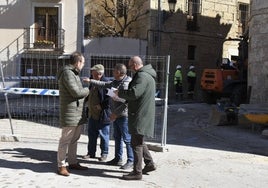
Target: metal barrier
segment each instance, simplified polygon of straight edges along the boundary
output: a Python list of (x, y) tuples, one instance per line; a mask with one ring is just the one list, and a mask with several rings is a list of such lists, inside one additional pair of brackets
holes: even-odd
[[(9, 113), (11, 118), (23, 119), (52, 126), (58, 126), (59, 112), (58, 87), (56, 79), (56, 74), (59, 68), (69, 62), (69, 56), (61, 56), (50, 54), (42, 54), (38, 55), (22, 54), (20, 63), (19, 70), (14, 70), (14, 74), (5, 74), (5, 70), (4, 66), (3, 69), (0, 81), (5, 84), (0, 90), (0, 95), (4, 95), (9, 97), (9, 100), (4, 101), (0, 99), (0, 102), (6, 104), (6, 108), (2, 108), (0, 111), (0, 118), (7, 118)], [(169, 56), (164, 57), (148, 56), (143, 57), (145, 64), (151, 63), (157, 73), (156, 109), (155, 122), (155, 131), (153, 139), (146, 139), (148, 140), (158, 142), (162, 145), (166, 145), (167, 112), (169, 64)], [(105, 68), (105, 76), (113, 78), (112, 72), (113, 68), (116, 63), (123, 63), (127, 65), (129, 60), (130, 56), (103, 55), (97, 54), (85, 55), (86, 64), (81, 73), (81, 77), (90, 76), (90, 67), (96, 64), (103, 64)], [(130, 70), (127, 74), (131, 76)], [(83, 133), (87, 133), (86, 128)]]

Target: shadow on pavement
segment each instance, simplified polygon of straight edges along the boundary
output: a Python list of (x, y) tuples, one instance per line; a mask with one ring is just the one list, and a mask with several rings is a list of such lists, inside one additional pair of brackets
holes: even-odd
[(260, 134), (260, 132), (256, 132), (252, 131), (248, 125), (228, 125), (222, 126), (210, 125), (209, 121), (211, 110), (211, 105), (206, 104), (202, 103), (191, 103), (187, 104), (177, 104), (168, 106), (168, 115), (167, 138), (167, 144), (183, 145), (188, 146), (212, 149), (255, 154), (266, 156), (268, 156), (268, 150), (263, 149), (268, 147), (267, 139), (264, 139)]
[[(0, 168), (19, 169), (26, 169), (30, 170), (34, 172), (43, 173), (56, 173), (57, 168), (56, 167), (57, 165), (56, 160), (57, 156), (57, 152), (55, 151), (44, 150), (27, 148), (16, 148), (12, 149), (4, 149), (0, 150), (1, 154), (2, 153), (0, 161)], [(123, 171), (118, 169), (119, 170), (106, 169), (102, 166), (105, 165), (106, 164), (97, 161), (87, 160), (81, 160), (78, 162), (83, 162), (83, 164), (88, 164), (89, 170), (69, 170), (73, 174), (88, 176), (106, 177), (111, 178), (119, 178), (122, 174)], [(108, 173), (121, 173), (117, 176), (112, 175)], [(96, 168), (98, 164), (102, 167)]]
[[(55, 167), (56, 165), (55, 161), (56, 157), (56, 152), (54, 151), (43, 150), (27, 148), (16, 148), (12, 149), (4, 149), (0, 150), (1, 153), (2, 151), (2, 155), (0, 161), (0, 167), (8, 168), (13, 169), (28, 169), (37, 172), (43, 173), (55, 171)], [(12, 161), (8, 160), (12, 158)]]

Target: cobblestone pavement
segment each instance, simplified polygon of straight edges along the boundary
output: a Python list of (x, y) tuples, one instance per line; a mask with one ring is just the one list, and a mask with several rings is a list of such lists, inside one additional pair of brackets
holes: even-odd
[[(123, 187), (170, 188), (227, 188), (231, 187), (242, 188), (253, 188), (266, 187), (268, 184), (268, 176), (267, 139), (261, 137), (260, 134), (251, 131), (248, 127), (238, 126), (210, 126), (208, 122), (211, 106), (200, 103), (196, 104), (182, 104), (170, 105), (168, 111), (168, 123), (167, 144), (164, 148), (164, 152), (159, 152), (151, 151), (153, 157), (158, 167), (156, 171), (152, 172), (148, 175), (143, 175), (142, 181), (126, 181), (119, 179), (123, 175), (131, 170), (122, 170), (115, 166), (109, 166), (97, 161), (96, 159), (84, 160), (80, 157), (86, 153), (87, 138), (86, 135), (82, 135), (79, 141), (78, 149), (79, 161), (84, 165), (90, 168), (85, 171), (71, 171), (71, 175), (67, 177), (60, 176), (56, 174), (56, 154), (60, 130), (59, 128), (43, 125), (21, 120), (12, 120), (15, 134), (11, 136), (17, 136), (20, 142), (0, 142), (0, 188), (14, 188), (18, 187), (23, 188), (29, 188), (33, 187), (37, 188), (78, 187), (105, 187), (112, 188)], [(1, 135), (10, 136), (10, 130), (9, 119), (0, 119), (0, 131)], [(108, 160), (113, 159), (114, 149), (114, 142), (110, 141), (110, 152)], [(156, 143), (149, 143), (152, 145), (160, 145)]]

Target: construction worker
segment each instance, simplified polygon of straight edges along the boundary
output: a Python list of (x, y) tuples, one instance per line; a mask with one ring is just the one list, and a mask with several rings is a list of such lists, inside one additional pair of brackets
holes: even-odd
[(183, 95), (182, 80), (182, 76), (181, 67), (182, 69), (181, 65), (177, 65), (176, 70), (174, 77), (174, 81), (175, 91), (176, 98), (177, 100), (179, 96), (181, 100), (182, 98), (183, 100)]
[(196, 80), (196, 76), (195, 67), (193, 66), (191, 66), (190, 65), (189, 70), (187, 74), (188, 90), (188, 97), (191, 99), (193, 99), (194, 91)]

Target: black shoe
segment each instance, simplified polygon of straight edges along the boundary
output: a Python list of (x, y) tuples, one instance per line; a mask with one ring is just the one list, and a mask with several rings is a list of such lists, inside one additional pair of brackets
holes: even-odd
[(97, 159), (101, 162), (105, 162), (107, 159), (107, 155), (103, 155), (99, 158)]
[(128, 173), (130, 174), (124, 175), (123, 174), (122, 179), (127, 180), (141, 180), (142, 178), (142, 174), (132, 171), (133, 172)]
[(145, 174), (152, 171), (156, 170), (156, 166), (153, 162), (152, 164), (149, 164), (144, 167), (142, 171), (143, 174)]
[(96, 157), (88, 154), (82, 157), (84, 159), (94, 158)]
[(71, 164), (69, 165), (69, 169), (80, 170), (87, 170), (88, 168), (89, 167), (82, 166), (78, 163), (74, 164)]
[(110, 161), (106, 162), (107, 165), (120, 166), (123, 164), (123, 163), (122, 159), (117, 159), (115, 158)]
[(124, 169), (125, 170), (133, 168), (133, 162), (128, 162), (126, 163), (120, 167), (120, 169)]

